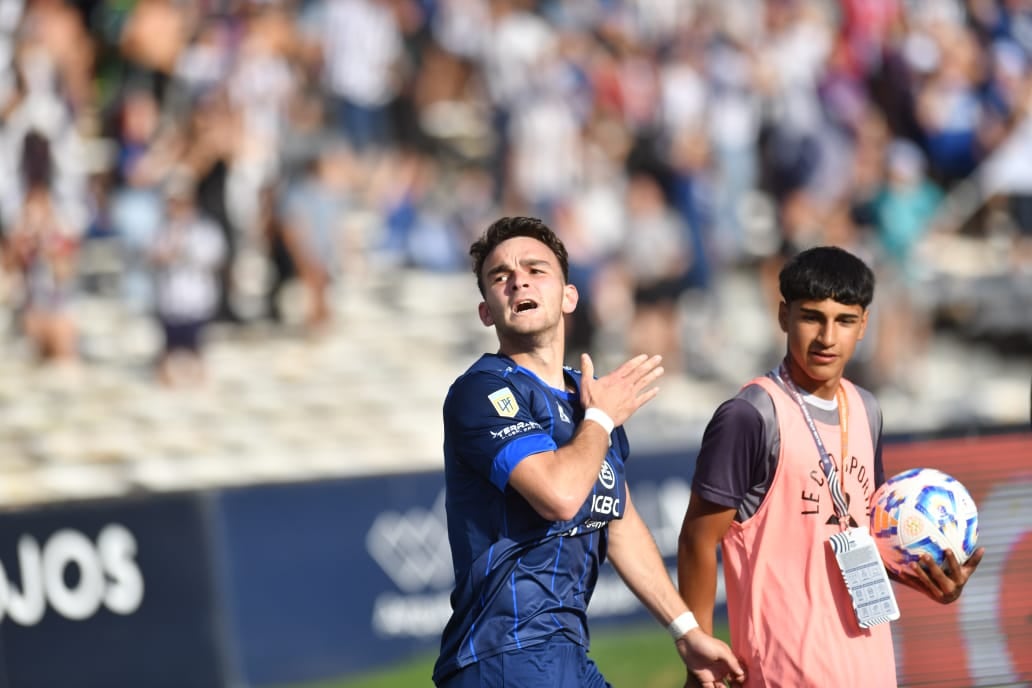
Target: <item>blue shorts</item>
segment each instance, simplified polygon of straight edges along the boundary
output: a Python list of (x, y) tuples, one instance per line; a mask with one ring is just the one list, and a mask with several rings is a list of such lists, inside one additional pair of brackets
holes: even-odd
[(559, 635), (545, 642), (522, 649), (510, 651), (482, 659), (447, 678), (438, 688), (538, 688), (555, 686), (565, 688), (612, 688), (602, 675), (583, 647)]
[(165, 352), (180, 351), (199, 352), (201, 348), (201, 339), (202, 331), (206, 323), (198, 320), (198, 321), (175, 322), (163, 321), (162, 326), (165, 336)]

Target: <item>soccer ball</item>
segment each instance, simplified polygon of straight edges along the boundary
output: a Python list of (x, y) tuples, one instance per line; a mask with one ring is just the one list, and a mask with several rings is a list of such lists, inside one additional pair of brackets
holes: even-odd
[(918, 561), (921, 553), (929, 553), (940, 566), (945, 568), (945, 551), (952, 549), (959, 563), (963, 564), (975, 550), (978, 536), (978, 517), (976, 504), (964, 486), (954, 478), (936, 469), (919, 468), (906, 471), (888, 479), (874, 494), (870, 516), (871, 530), (888, 571), (898, 574), (912, 563)]

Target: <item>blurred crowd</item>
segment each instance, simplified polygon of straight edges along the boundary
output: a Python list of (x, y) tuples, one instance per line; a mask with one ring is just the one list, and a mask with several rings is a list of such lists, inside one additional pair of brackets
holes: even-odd
[[(2, 230), (0, 300), (41, 361), (73, 361), (81, 357), (75, 300), (83, 293), (107, 289), (130, 311), (153, 317), (165, 338), (156, 372), (169, 385), (202, 379), (201, 351), (207, 325), (284, 320), (284, 288), (295, 284), (303, 296), (302, 325), (315, 336), (332, 324), (336, 283), (372, 271), (466, 271), (468, 242), (499, 214), (531, 214), (546, 219), (566, 241), (582, 304), (569, 327), (572, 353), (600, 344), (663, 352), (670, 369), (703, 376), (722, 345), (710, 325), (735, 304), (720, 300), (713, 287), (728, 270), (753, 270), (776, 304), (775, 276), (784, 257), (805, 246), (828, 242), (851, 248), (875, 264), (880, 276), (876, 338), (864, 363), (868, 385), (898, 379), (925, 345), (937, 317), (932, 275), (944, 235), (1000, 247), (1003, 275), (1032, 273), (1032, 0), (91, 0), (0, 0), (0, 226)], [(96, 246), (106, 246), (117, 265), (97, 278)], [(733, 333), (775, 342), (772, 331)]]

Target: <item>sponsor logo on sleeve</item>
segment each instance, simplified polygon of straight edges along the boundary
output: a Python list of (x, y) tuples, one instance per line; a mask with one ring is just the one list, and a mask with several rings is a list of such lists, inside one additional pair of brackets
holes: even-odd
[(520, 421), (497, 431), (491, 430), (489, 431), (493, 439), (507, 439), (532, 430), (541, 430), (541, 424), (531, 421)]
[(488, 395), (488, 397), (498, 414), (503, 417), (514, 417), (519, 410), (517, 401), (511, 390), (506, 386)]

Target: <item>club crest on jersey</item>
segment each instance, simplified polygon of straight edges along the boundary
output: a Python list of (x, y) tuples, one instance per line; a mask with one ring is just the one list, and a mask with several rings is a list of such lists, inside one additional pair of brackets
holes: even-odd
[(569, 417), (561, 404), (557, 406), (558, 414), (561, 420), (566, 423), (570, 423), (571, 421)]
[(504, 387), (488, 395), (489, 399), (499, 415), (503, 417), (514, 417), (519, 410), (519, 406), (515, 397), (509, 388)]

